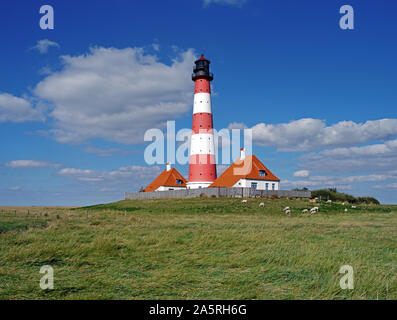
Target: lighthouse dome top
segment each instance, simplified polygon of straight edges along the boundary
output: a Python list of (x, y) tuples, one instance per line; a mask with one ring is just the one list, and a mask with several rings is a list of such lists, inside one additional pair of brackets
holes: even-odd
[(196, 63), (200, 61), (204, 61), (202, 60), (208, 61), (209, 64), (211, 62), (204, 57), (204, 53), (202, 53), (200, 58), (194, 62)]

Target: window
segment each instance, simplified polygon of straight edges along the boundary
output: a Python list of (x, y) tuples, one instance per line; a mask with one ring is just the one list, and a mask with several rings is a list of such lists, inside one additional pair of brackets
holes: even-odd
[(182, 185), (183, 183), (184, 182), (180, 179), (177, 179), (176, 182), (177, 185)]
[(275, 190), (275, 183), (272, 183), (272, 190)]
[(266, 190), (269, 190), (269, 183), (266, 183), (265, 187), (266, 185)]
[(261, 177), (265, 177), (266, 175), (266, 171), (264, 170), (259, 170), (259, 176)]
[(251, 184), (251, 188), (256, 189), (257, 189), (257, 182), (252, 182)]

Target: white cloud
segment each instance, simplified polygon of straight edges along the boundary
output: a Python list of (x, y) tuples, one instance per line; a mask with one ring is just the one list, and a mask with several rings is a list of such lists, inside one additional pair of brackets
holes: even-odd
[(373, 186), (373, 188), (378, 189), (397, 189), (397, 183), (389, 183), (391, 184), (377, 185)]
[(338, 189), (352, 189), (355, 187), (351, 184), (359, 183), (358, 184), (384, 181), (397, 179), (397, 172), (391, 171), (384, 174), (371, 174), (367, 175), (345, 176), (328, 176), (326, 175), (310, 176), (305, 179), (299, 180), (293, 180), (283, 179), (281, 180), (282, 188), (300, 188), (305, 187), (318, 189), (322, 188), (326, 188), (335, 187)]
[(317, 149), (333, 147), (350, 146), (368, 143), (380, 140), (386, 140), (397, 136), (397, 119), (385, 119), (369, 121), (362, 123), (356, 123), (352, 121), (342, 121), (328, 127), (323, 120), (308, 118), (298, 120), (295, 120), (288, 123), (276, 124), (271, 124), (259, 123), (253, 127), (253, 141), (258, 144), (264, 146), (276, 146), (279, 151), (309, 151)]
[(42, 67), (38, 72), (39, 75), (48, 75), (52, 73), (52, 71), (50, 67), (46, 66), (44, 67)]
[(192, 63), (195, 59), (192, 49), (183, 52), (169, 65), (159, 62), (157, 56), (145, 54), (142, 48), (132, 48), (120, 49), (99, 47), (91, 49), (88, 54), (79, 56), (62, 56), (64, 66), (62, 70), (47, 77), (36, 86), (34, 92), (39, 98), (49, 102), (54, 106), (50, 115), (55, 121), (55, 128), (50, 131), (57, 141), (67, 143), (77, 143), (93, 138), (102, 138), (106, 140), (125, 144), (142, 143), (144, 132), (150, 128), (163, 128), (167, 120), (171, 120), (190, 111), (193, 84), (190, 78)]
[(61, 164), (57, 163), (48, 162), (32, 160), (14, 160), (9, 162), (8, 161), (5, 165), (8, 167), (15, 168), (57, 168), (61, 166)]
[(19, 186), (12, 186), (14, 187), (10, 187), (9, 190), (12, 191), (19, 191), (23, 189)]
[(38, 41), (37, 40), (37, 44), (31, 48), (37, 50), (42, 54), (43, 54), (47, 53), (49, 48), (52, 47), (60, 48), (59, 44), (53, 41), (51, 41), (47, 39), (43, 39)]
[(248, 1), (246, 0), (204, 0), (204, 6), (208, 6), (212, 4), (218, 4), (234, 6), (240, 7)]
[(149, 167), (132, 165), (131, 166), (121, 167), (119, 169), (111, 171), (104, 171), (86, 170), (74, 168), (64, 168), (58, 171), (58, 175), (79, 181), (83, 183), (89, 183), (98, 186), (102, 191), (106, 189), (106, 191), (113, 190), (129, 191), (146, 185), (159, 175), (164, 168), (162, 169), (158, 166)]
[(45, 117), (43, 114), (43, 110), (39, 108), (34, 108), (31, 103), (27, 100), (23, 98), (16, 97), (10, 94), (6, 93), (0, 93), (0, 122), (6, 122), (4, 121), (15, 122), (38, 121), (44, 121)]
[(310, 171), (306, 170), (301, 170), (294, 172), (293, 176), (296, 177), (308, 177), (310, 175)]
[(362, 171), (366, 172), (373, 171), (371, 172), (389, 171), (396, 168), (397, 158), (397, 140), (391, 140), (381, 144), (375, 144), (366, 146), (345, 148), (339, 148), (324, 150), (317, 153), (310, 153), (305, 155), (300, 158), (302, 162), (299, 165), (300, 167), (323, 172), (336, 172), (340, 173), (351, 172), (358, 172)]
[(248, 128), (244, 123), (238, 122), (233, 122), (228, 125), (227, 129), (231, 130), (234, 129), (240, 129), (240, 130)]

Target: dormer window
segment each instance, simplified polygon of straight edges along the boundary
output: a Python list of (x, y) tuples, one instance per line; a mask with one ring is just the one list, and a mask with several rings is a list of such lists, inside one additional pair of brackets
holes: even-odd
[(259, 170), (259, 176), (261, 177), (265, 177), (266, 175), (266, 171), (264, 170)]
[(182, 185), (183, 184), (183, 180), (179, 179), (176, 179), (176, 184), (178, 185)]

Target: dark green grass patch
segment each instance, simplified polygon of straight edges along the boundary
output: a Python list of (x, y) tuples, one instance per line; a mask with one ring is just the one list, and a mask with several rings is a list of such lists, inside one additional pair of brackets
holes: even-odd
[(0, 221), (0, 234), (3, 233), (10, 231), (15, 231), (26, 230), (30, 228), (44, 228), (47, 226), (47, 222), (39, 221)]

